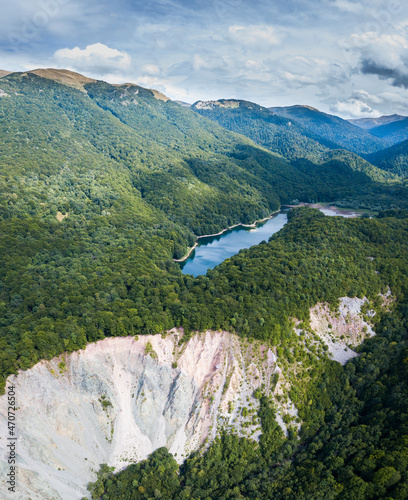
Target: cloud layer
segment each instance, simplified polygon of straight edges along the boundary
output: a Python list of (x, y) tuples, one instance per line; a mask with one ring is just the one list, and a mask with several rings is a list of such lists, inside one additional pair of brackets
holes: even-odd
[(155, 87), (172, 97), (192, 102), (199, 99), (244, 98), (267, 106), (305, 104), (346, 116), (369, 116), (396, 112), (408, 115), (408, 7), (400, 0), (284, 0), (211, 0), (205, 3), (197, 0), (155, 0), (148, 2), (137, 0), (119, 0), (114, 4), (105, 0), (16, 0), (3, 7), (0, 35), (0, 55), (3, 69), (23, 70), (41, 66), (64, 67), (116, 83), (128, 81)]
[(67, 48), (58, 50), (54, 53), (54, 58), (58, 66), (62, 67), (73, 68), (79, 71), (101, 74), (112, 73), (122, 73), (128, 71), (131, 65), (131, 58), (126, 52), (122, 52), (116, 49), (111, 48), (101, 43), (89, 45), (84, 49), (77, 47), (70, 49)]

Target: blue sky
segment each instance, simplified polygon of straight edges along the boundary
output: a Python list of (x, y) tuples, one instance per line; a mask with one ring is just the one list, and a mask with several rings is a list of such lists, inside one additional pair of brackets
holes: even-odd
[(41, 67), (65, 68), (114, 83), (131, 82), (162, 91), (171, 98), (193, 103), (200, 99), (239, 98), (253, 101), (265, 106), (282, 106), (296, 104), (307, 104), (344, 117), (376, 116), (393, 113), (408, 114), (408, 6), (406, 0), (252, 0), (189, 0), (132, 0), (15, 0), (2, 5), (0, 40), (0, 69), (19, 71)]

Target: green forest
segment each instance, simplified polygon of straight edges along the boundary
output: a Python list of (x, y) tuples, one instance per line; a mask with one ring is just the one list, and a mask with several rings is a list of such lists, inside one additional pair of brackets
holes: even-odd
[[(0, 386), (3, 393), (7, 376), (29, 368), (39, 361), (83, 348), (89, 343), (111, 336), (158, 334), (177, 326), (185, 329), (184, 341), (197, 331), (222, 329), (278, 347), (285, 359), (296, 358), (306, 366), (293, 397), (303, 422), (299, 437), (294, 431), (285, 437), (276, 422), (273, 401), (259, 393), (262, 434), (259, 443), (224, 433), (206, 449), (195, 452), (180, 467), (166, 449), (158, 449), (146, 460), (116, 474), (103, 464), (96, 482), (89, 486), (93, 498), (144, 499), (302, 498), (309, 499), (405, 499), (408, 495), (407, 371), (408, 367), (407, 323), (408, 319), (408, 190), (404, 177), (374, 166), (351, 151), (342, 150), (299, 127), (292, 138), (285, 130), (283, 141), (261, 140), (261, 125), (256, 136), (239, 135), (176, 103), (157, 99), (152, 91), (133, 85), (116, 86), (98, 82), (74, 88), (33, 74), (14, 73), (0, 79), (0, 256)], [(325, 201), (379, 212), (375, 218), (326, 217), (316, 209), (297, 208), (289, 212), (289, 223), (267, 241), (239, 253), (199, 278), (183, 274), (174, 259), (182, 257), (200, 235), (217, 232), (236, 223), (249, 223), (297, 201)], [(320, 350), (309, 360), (304, 358), (293, 329), (293, 317), (308, 326), (310, 308), (322, 301), (335, 306), (340, 296), (367, 297), (377, 314), (373, 319), (377, 336), (360, 346), (360, 356), (341, 367)], [(397, 301), (391, 312), (381, 310), (378, 296), (389, 288)], [(297, 136), (305, 153), (284, 150)], [(242, 118), (242, 135), (252, 126)]]

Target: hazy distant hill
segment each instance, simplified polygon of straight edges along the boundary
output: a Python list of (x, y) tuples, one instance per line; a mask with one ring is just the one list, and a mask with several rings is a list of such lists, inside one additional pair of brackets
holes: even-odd
[(386, 141), (389, 145), (393, 145), (408, 139), (408, 118), (404, 118), (403, 120), (399, 120), (385, 125), (383, 125), (370, 129), (370, 133)]
[(398, 114), (389, 115), (383, 116), (376, 118), (368, 118), (352, 119), (346, 120), (362, 129), (369, 130), (383, 125), (387, 125), (394, 122), (400, 121), (405, 119), (406, 117)]
[(306, 106), (297, 105), (288, 107), (274, 107), (270, 108), (274, 113), (287, 119), (294, 120), (308, 130), (328, 140), (338, 144), (342, 147), (358, 154), (370, 153), (378, 151), (388, 146), (381, 139), (374, 137), (368, 132), (336, 116), (324, 113), (314, 108)]

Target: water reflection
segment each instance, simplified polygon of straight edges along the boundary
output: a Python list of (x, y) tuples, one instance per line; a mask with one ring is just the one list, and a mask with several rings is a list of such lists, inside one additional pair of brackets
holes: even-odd
[(240, 249), (248, 248), (261, 242), (269, 239), (269, 237), (281, 229), (287, 222), (287, 213), (280, 213), (255, 228), (238, 227), (217, 236), (199, 239), (199, 244), (187, 260), (180, 264), (183, 274), (191, 274), (195, 276), (206, 274), (207, 270), (213, 268), (228, 258), (238, 253)]

